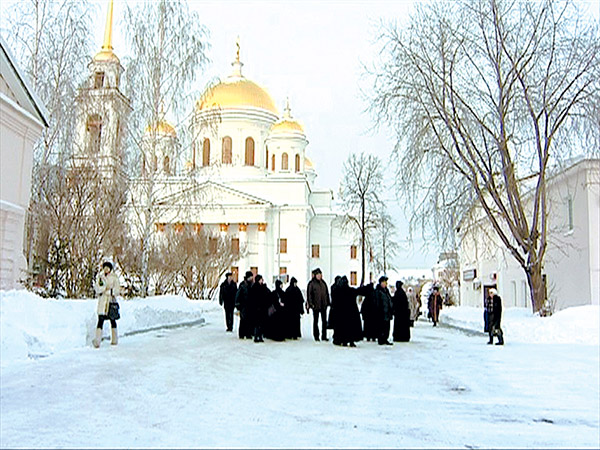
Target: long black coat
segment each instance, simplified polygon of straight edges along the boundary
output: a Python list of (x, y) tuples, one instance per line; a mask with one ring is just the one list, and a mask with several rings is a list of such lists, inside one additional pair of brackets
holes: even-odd
[(265, 326), (265, 337), (273, 340), (280, 341), (284, 340), (286, 338), (287, 328), (287, 322), (283, 302), (285, 295), (284, 291), (280, 288), (277, 288), (271, 292), (270, 301), (267, 307), (267, 314), (265, 318), (266, 321)]
[(335, 293), (332, 293), (332, 311), (334, 311), (333, 322), (333, 327), (334, 331), (333, 338), (334, 343), (345, 344), (359, 341), (363, 339), (363, 333), (361, 320), (357, 302), (357, 296), (367, 294), (369, 288), (353, 288), (347, 285), (342, 284), (335, 289)]
[(284, 303), (285, 307), (284, 309), (287, 320), (287, 329), (286, 338), (301, 338), (301, 317), (304, 313), (304, 299), (301, 291), (296, 285), (291, 285), (285, 290)]
[(272, 294), (268, 287), (264, 284), (258, 283), (254, 283), (249, 291), (248, 304), (249, 302), (248, 312), (251, 320), (254, 325), (264, 328), (268, 315), (268, 309), (272, 304), (273, 301)]
[(240, 313), (239, 332), (239, 338), (250, 337), (254, 334), (254, 324), (251, 316), (249, 296), (252, 284), (244, 280), (240, 284), (235, 297), (235, 306)]
[(488, 315), (489, 327), (500, 328), (501, 326), (502, 306), (502, 302), (500, 296), (494, 295), (492, 299), (488, 299), (487, 306)]
[(380, 332), (380, 324), (378, 319), (377, 308), (375, 301), (375, 292), (371, 283), (364, 287), (365, 288), (363, 296), (365, 296), (361, 306), (361, 310), (364, 326), (364, 337), (367, 339), (378, 339)]
[(393, 313), (394, 317), (393, 340), (396, 342), (406, 342), (410, 341), (410, 310), (406, 293), (402, 288), (396, 290), (393, 299)]

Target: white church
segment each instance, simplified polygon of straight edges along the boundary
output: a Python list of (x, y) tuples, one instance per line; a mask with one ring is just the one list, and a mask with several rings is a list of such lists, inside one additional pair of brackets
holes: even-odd
[[(216, 236), (230, 236), (237, 247), (245, 250), (231, 270), (239, 280), (248, 269), (261, 274), (271, 286), (278, 275), (283, 279), (294, 276), (302, 287), (306, 285), (314, 268), (321, 268), (324, 280), (330, 285), (336, 275), (346, 275), (354, 286), (360, 278), (359, 240), (342, 228), (342, 216), (334, 211), (334, 196), (332, 190), (317, 187), (315, 166), (307, 155), (308, 138), (302, 123), (294, 118), (288, 101), (281, 113), (267, 90), (245, 76), (238, 49), (230, 75), (203, 94), (196, 104), (189, 125), (193, 138), (192, 148), (184, 149), (185, 163), (178, 161), (178, 139), (175, 127), (163, 120), (147, 127), (146, 134), (158, 135), (159, 144), (145, 147), (139, 181), (145, 171), (153, 171), (161, 216), (154, 222), (153, 231), (159, 235), (172, 227), (189, 227), (197, 230), (202, 229)], [(110, 2), (103, 47), (90, 64), (90, 76), (82, 94), (87, 96), (86, 109), (82, 110), (78, 133), (85, 154), (93, 153), (100, 156), (104, 165), (117, 171), (123, 154), (123, 139), (130, 110), (129, 101), (119, 89), (123, 68), (112, 47), (112, 2)]]

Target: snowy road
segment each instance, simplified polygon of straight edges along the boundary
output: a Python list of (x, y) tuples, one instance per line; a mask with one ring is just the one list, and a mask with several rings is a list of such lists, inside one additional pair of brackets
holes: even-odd
[(484, 336), (470, 336), (449, 328), (432, 328), (427, 322), (418, 322), (411, 342), (384, 348), (364, 341), (356, 349), (335, 347), (329, 343), (315, 343), (310, 336), (310, 319), (303, 322), (304, 339), (294, 342), (255, 344), (225, 333), (221, 310), (208, 311), (206, 326), (163, 330), (122, 338), (118, 347), (85, 348), (1, 369), (0, 443), (2, 447), (419, 447), (596, 447), (600, 446), (599, 346), (520, 344), (509, 343), (505, 347), (487, 346)]

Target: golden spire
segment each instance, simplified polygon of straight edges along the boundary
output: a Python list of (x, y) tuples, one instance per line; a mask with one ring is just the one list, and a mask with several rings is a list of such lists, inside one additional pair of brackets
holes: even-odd
[(291, 119), (292, 118), (291, 113), (290, 105), (289, 101), (289, 97), (287, 97), (286, 100), (286, 105), (284, 109), (284, 113), (282, 117)]
[(237, 51), (236, 58), (236, 62), (240, 62), (240, 37), (238, 34), (236, 41)]
[(104, 40), (102, 47), (102, 51), (113, 51), (112, 42), (112, 32), (113, 10), (113, 0), (109, 0), (109, 4), (106, 23), (105, 27)]

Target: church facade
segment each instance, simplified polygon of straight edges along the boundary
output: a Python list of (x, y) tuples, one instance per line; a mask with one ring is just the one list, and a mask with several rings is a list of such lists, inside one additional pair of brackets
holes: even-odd
[[(240, 259), (230, 268), (236, 278), (248, 270), (262, 274), (270, 286), (277, 277), (287, 280), (294, 275), (302, 287), (309, 281), (312, 269), (320, 268), (326, 281), (330, 284), (336, 275), (346, 275), (354, 286), (360, 277), (359, 242), (356, 236), (343, 228), (343, 216), (335, 211), (333, 190), (316, 187), (316, 169), (307, 154), (309, 140), (302, 123), (294, 118), (288, 100), (281, 114), (267, 90), (244, 76), (238, 48), (231, 74), (204, 93), (197, 102), (188, 125), (192, 135), (191, 147), (182, 151), (185, 161), (178, 161), (178, 137), (174, 127), (164, 120), (146, 128), (147, 145), (142, 145), (142, 163), (139, 176), (131, 180), (131, 203), (143, 209), (144, 201), (141, 197), (148, 175), (152, 172), (153, 204), (159, 205), (151, 229), (157, 239), (172, 228), (201, 229), (216, 237), (228, 236), (240, 252)], [(112, 6), (111, 2), (103, 46), (90, 65), (90, 77), (85, 92), (95, 106), (81, 111), (80, 142), (83, 156), (95, 153), (101, 156), (108, 171), (118, 172), (118, 164), (123, 152), (123, 135), (126, 131), (129, 102), (119, 91), (119, 79), (123, 69), (111, 46)], [(131, 219), (138, 212), (131, 207)]]

